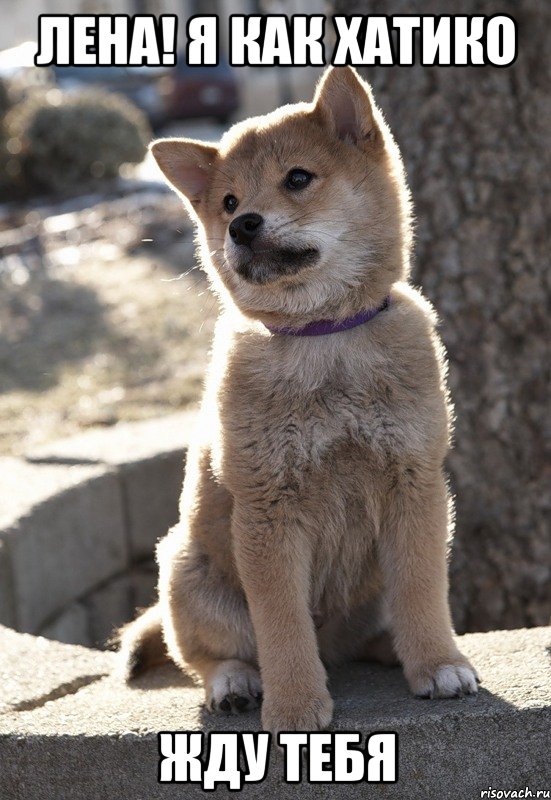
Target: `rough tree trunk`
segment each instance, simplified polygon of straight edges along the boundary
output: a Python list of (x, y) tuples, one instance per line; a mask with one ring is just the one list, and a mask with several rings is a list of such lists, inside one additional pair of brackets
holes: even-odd
[[(450, 357), (450, 381), (457, 415), (454, 451), (448, 461), (457, 510), (457, 530), (451, 565), (451, 597), (458, 631), (517, 627), (548, 623), (551, 607), (550, 461), (545, 452), (544, 430), (550, 413), (548, 393), (550, 353), (549, 256), (551, 148), (549, 36), (551, 32), (551, 5), (543, 0), (484, 2), (468, 1), (453, 6), (453, 13), (509, 13), (519, 24), (519, 57), (511, 67), (373, 68), (363, 69), (403, 151), (414, 196), (417, 218), (417, 240), (413, 276), (434, 303), (442, 320), (441, 331)], [(449, 4), (405, 0), (361, 2), (337, 0), (332, 12), (352, 14), (450, 13)]]

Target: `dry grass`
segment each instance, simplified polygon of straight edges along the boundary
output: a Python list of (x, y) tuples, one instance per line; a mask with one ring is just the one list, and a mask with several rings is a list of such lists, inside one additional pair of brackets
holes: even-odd
[(69, 435), (86, 427), (147, 418), (181, 409), (195, 402), (200, 392), (217, 305), (201, 272), (193, 267), (192, 232), (177, 198), (162, 194), (149, 207), (118, 212), (108, 202), (70, 217), (31, 218), (46, 249), (46, 260), (14, 255), (1, 261), (0, 284), (0, 452), (20, 453), (39, 443)]

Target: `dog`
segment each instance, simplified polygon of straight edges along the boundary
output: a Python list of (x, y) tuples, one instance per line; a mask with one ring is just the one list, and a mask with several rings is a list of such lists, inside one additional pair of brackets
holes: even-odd
[(152, 155), (196, 222), (202, 263), (222, 304), (194, 443), (189, 450), (178, 523), (158, 545), (158, 603), (121, 632), (121, 651), (128, 677), (167, 659), (203, 680), (207, 708), (230, 715), (262, 705), (262, 726), (269, 731), (314, 731), (330, 726), (333, 704), (327, 686), (327, 665), (362, 659), (400, 664), (413, 694), (433, 698), (477, 693), (478, 675), (456, 646), (448, 603), (447, 548), (454, 518), (443, 463), (450, 441), (452, 413), (446, 381), (445, 355), (431, 305), (408, 282), (412, 236), (411, 204), (400, 153), (370, 89), (352, 67), (327, 69), (311, 103), (294, 104), (232, 126), (217, 146), (187, 139), (162, 139), (152, 144)]

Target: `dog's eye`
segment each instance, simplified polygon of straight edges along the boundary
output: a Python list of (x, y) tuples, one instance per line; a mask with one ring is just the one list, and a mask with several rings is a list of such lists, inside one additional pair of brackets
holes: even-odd
[(229, 194), (224, 197), (223, 204), (226, 211), (231, 214), (237, 209), (239, 202), (234, 195)]
[(304, 169), (296, 168), (289, 172), (285, 180), (285, 188), (292, 190), (300, 190), (306, 187), (311, 181), (314, 176)]

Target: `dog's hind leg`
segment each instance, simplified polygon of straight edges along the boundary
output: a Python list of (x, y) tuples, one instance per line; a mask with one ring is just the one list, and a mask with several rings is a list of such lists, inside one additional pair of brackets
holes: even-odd
[(177, 527), (160, 544), (158, 550), (160, 569), (160, 599), (162, 610), (164, 634), (171, 657), (185, 671), (195, 673), (204, 684), (206, 707), (214, 713), (239, 713), (259, 705), (262, 693), (260, 677), (257, 667), (253, 631), (244, 595), (239, 586), (233, 585), (230, 576), (223, 574), (204, 551), (194, 546)]
[[(231, 591), (222, 590), (219, 599), (209, 606), (208, 592), (198, 591), (194, 599), (194, 581), (190, 580), (182, 593), (187, 609), (173, 620), (170, 611), (166, 620), (166, 631), (175, 659), (170, 658), (164, 636), (161, 610), (158, 604), (150, 608), (120, 630), (118, 636), (120, 647), (120, 669), (128, 682), (151, 668), (175, 661), (184, 672), (194, 672), (201, 680), (205, 689), (205, 703), (209, 711), (221, 714), (240, 713), (259, 706), (262, 696), (262, 687), (258, 669), (250, 662), (255, 658), (251, 644), (252, 629), (243, 606), (239, 615), (243, 624), (241, 630), (220, 629), (220, 621), (216, 619), (218, 603), (229, 603), (234, 607), (243, 605), (239, 597), (231, 597)], [(195, 608), (200, 614), (195, 623), (191, 622)], [(195, 572), (193, 566), (188, 564), (189, 573)], [(248, 662), (236, 656), (248, 657)]]
[(262, 689), (256, 662), (256, 647), (252, 625), (244, 593), (235, 568), (231, 543), (230, 525), (233, 501), (229, 492), (217, 482), (212, 472), (209, 452), (206, 448), (190, 454), (181, 506), (181, 520), (158, 545), (157, 554), (159, 566), (159, 594), (164, 637), (171, 658), (185, 671), (195, 673), (204, 682), (206, 707), (217, 713), (237, 713), (259, 705)]
[(205, 688), (205, 701), (208, 709), (217, 713), (238, 713), (259, 705), (262, 689), (256, 662), (256, 646), (246, 600), (234, 567), (230, 536), (232, 496), (216, 481), (212, 473), (208, 448), (190, 451), (181, 505), (181, 520), (157, 546), (157, 556), (159, 567), (159, 603), (122, 629), (120, 637), (122, 660), (127, 678), (132, 678), (149, 667), (170, 659), (186, 673), (193, 673), (201, 679)]

